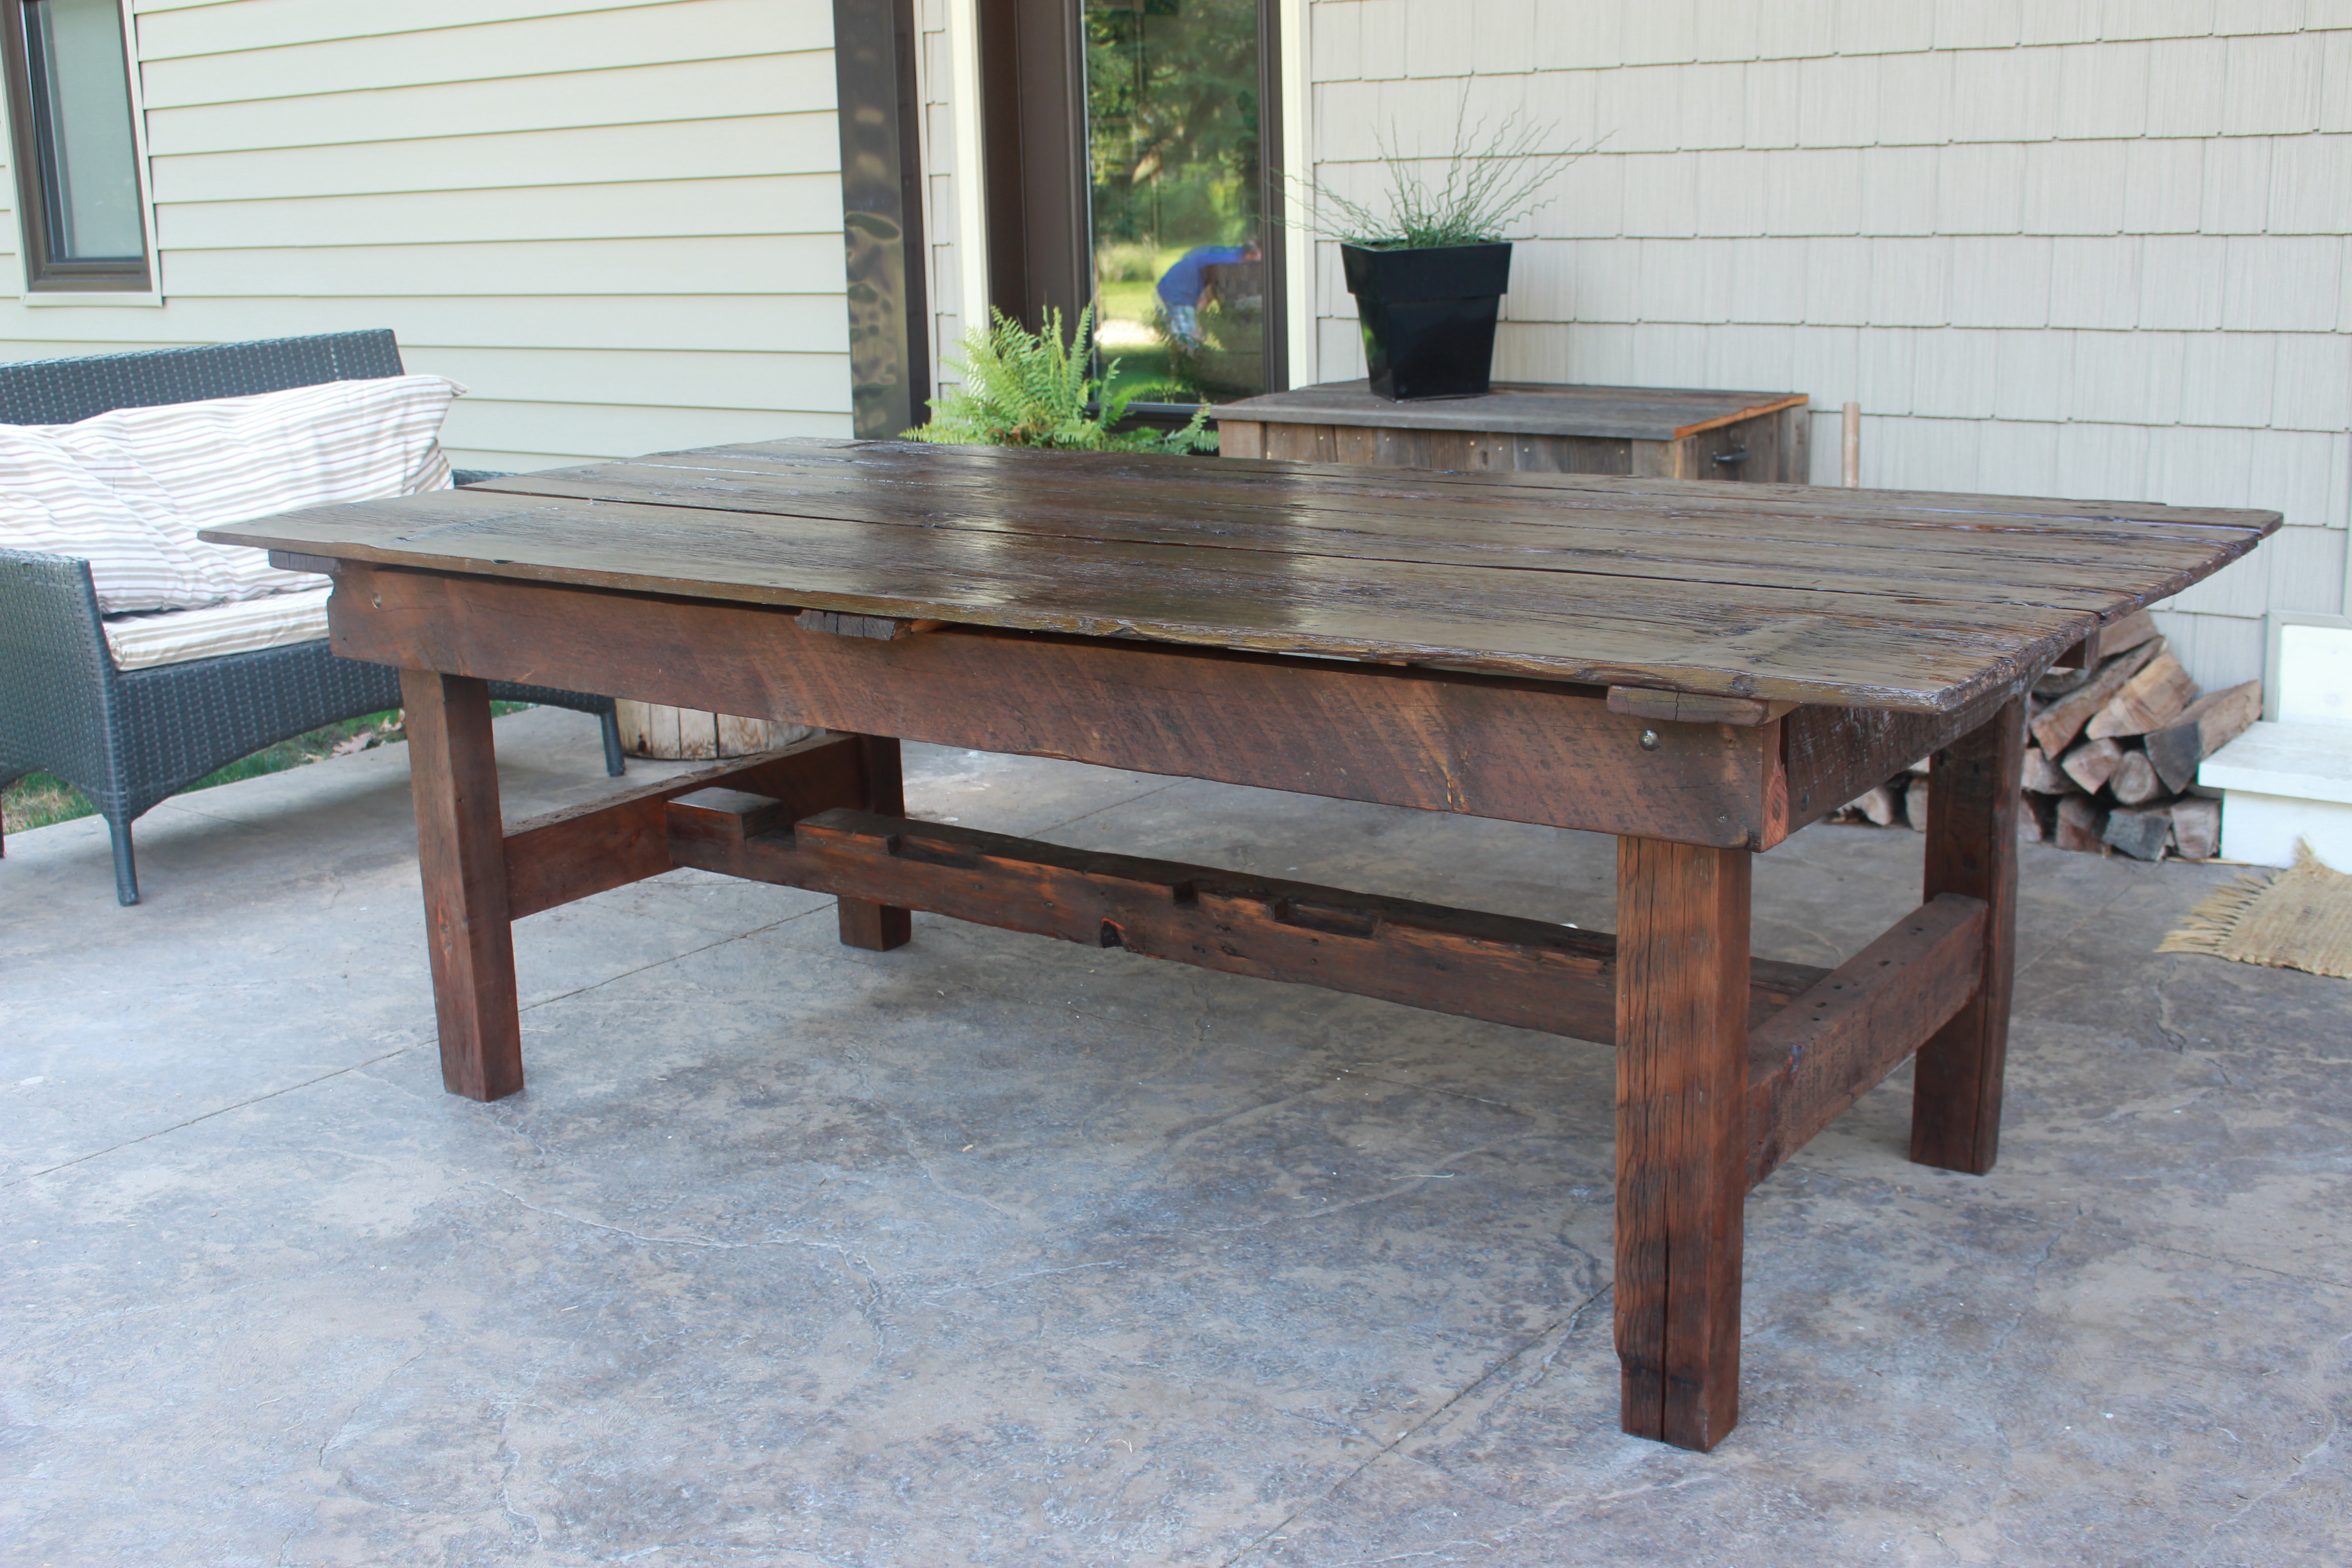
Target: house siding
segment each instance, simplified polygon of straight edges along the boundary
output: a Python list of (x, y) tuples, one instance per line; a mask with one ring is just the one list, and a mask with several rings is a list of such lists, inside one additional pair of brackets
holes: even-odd
[[(850, 406), (831, 9), (825, 0), (404, 0), (396, 7), (330, 0), (134, 0), (133, 34), (152, 201), (161, 305), (37, 304), (0, 297), (0, 357), (17, 359), (377, 327), (394, 329), (410, 369), (449, 374), (473, 390), (452, 409), (445, 437), (459, 465), (513, 469), (724, 441), (850, 433)], [(14, 211), (0, 222), (0, 245), (18, 245)], [(8, 255), (0, 272), (22, 288), (22, 262)]]
[[(2160, 616), (2197, 678), (2210, 686), (2259, 675), (2265, 610), (2347, 611), (2352, 409), (2352, 2), (2061, 5), (1996, 0), (1780, 0), (1775, 5), (1653, 0), (1315, 0), (1311, 9), (1316, 173), (1351, 195), (1377, 189), (1376, 137), (1438, 151), (1474, 79), (1473, 112), (1558, 123), (1561, 145), (1608, 141), (1559, 178), (1517, 254), (1496, 369), (1507, 379), (1801, 389), (1814, 397), (1813, 480), (1837, 481), (1839, 405), (1861, 403), (1865, 485), (2277, 508), (2288, 526), (2259, 552), (2180, 595)], [(1331, 244), (1318, 246), (1316, 380), (1362, 374), (1360, 339)]]

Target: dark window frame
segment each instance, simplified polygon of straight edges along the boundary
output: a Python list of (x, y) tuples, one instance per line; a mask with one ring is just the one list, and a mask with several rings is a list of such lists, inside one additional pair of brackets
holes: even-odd
[[(982, 198), (991, 304), (1036, 331), (1048, 305), (1072, 321), (1092, 295), (1091, 224), (1082, 0), (976, 0), (985, 188)], [(1280, 0), (1257, 0), (1259, 44), (1260, 241), (1265, 277), (1265, 391), (1289, 390), (1290, 245), (1283, 175), (1284, 83)], [(1190, 417), (1195, 404), (1130, 404), (1130, 417), (1145, 424), (1175, 426)]]
[(142, 161), (135, 84), (127, 79), (136, 64), (121, 0), (115, 0), (119, 24), (124, 26), (126, 96), (131, 107), (134, 182), (138, 195), (142, 251), (138, 258), (75, 260), (56, 258), (51, 251), (50, 217), (53, 195), (45, 180), (50, 160), (44, 154), (41, 121), (33, 110), (36, 88), (31, 77), (24, 0), (0, 0), (0, 68), (5, 71), (18, 213), (27, 289), (32, 292), (153, 293), (153, 242)]

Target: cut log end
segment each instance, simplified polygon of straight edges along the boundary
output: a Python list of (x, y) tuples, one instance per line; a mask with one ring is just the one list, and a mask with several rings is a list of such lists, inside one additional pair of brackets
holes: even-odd
[(2103, 842), (2123, 853), (2139, 860), (2153, 861), (2163, 858), (2172, 830), (2171, 814), (2168, 807), (2126, 807), (2110, 813), (2101, 836)]

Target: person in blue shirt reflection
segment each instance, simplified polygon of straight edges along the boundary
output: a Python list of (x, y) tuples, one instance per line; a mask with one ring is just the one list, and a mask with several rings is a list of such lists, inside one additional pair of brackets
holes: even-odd
[(1206, 267), (1262, 259), (1259, 244), (1253, 238), (1238, 246), (1203, 246), (1192, 247), (1177, 259), (1158, 280), (1157, 291), (1166, 311), (1171, 334), (1184, 345), (1197, 345), (1202, 340), (1196, 312), (1207, 286), (1203, 275)]

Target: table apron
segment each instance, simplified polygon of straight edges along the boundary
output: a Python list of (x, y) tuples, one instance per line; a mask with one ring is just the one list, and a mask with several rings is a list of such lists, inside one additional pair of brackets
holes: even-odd
[(446, 674), (563, 686), (646, 701), (1003, 753), (1049, 756), (1130, 770), (1477, 816), (1724, 847), (1766, 848), (1792, 830), (1780, 725), (1664, 723), (1609, 712), (1601, 689), (1374, 665), (1173, 647), (1134, 641), (946, 628), (890, 642), (803, 629), (789, 608), (342, 563), (329, 611), (333, 647), (343, 657)]

